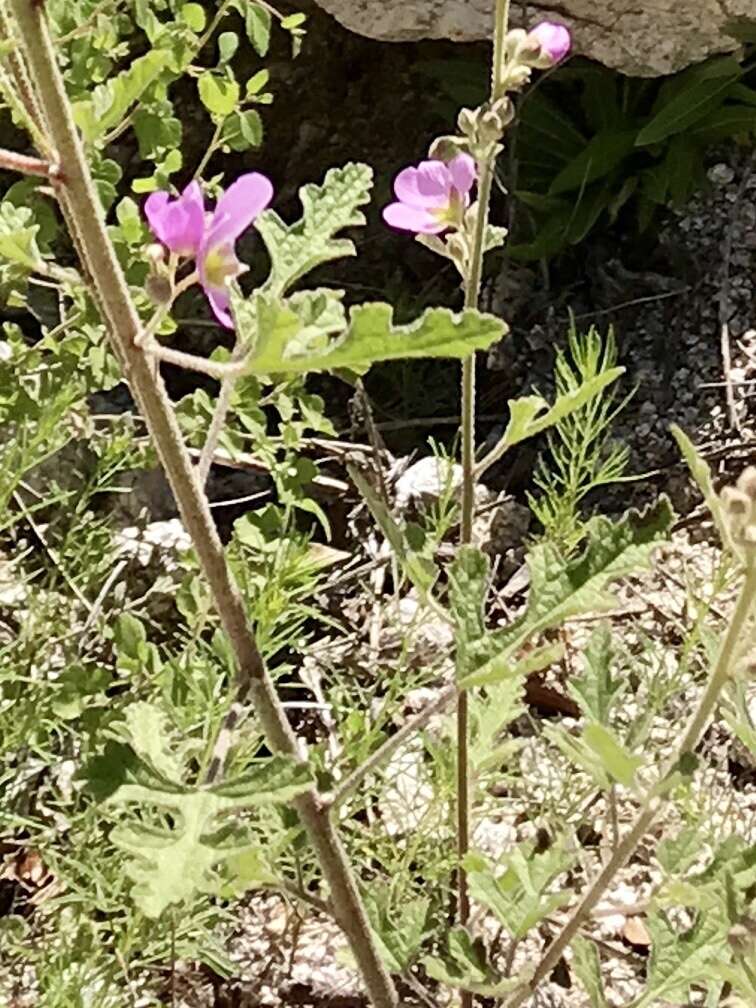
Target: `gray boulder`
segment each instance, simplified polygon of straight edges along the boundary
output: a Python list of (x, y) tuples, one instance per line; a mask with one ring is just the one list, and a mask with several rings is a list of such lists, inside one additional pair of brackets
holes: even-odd
[[(726, 30), (733, 22), (750, 20), (756, 25), (756, 0), (594, 0), (561, 0), (551, 5), (513, 4), (511, 23), (513, 27), (527, 27), (544, 18), (565, 23), (572, 29), (576, 51), (630, 75), (653, 76), (671, 73), (717, 53), (733, 50), (737, 44)], [(317, 0), (318, 4), (353, 32), (378, 40), (405, 41), (424, 39), (449, 39), (457, 41), (473, 41), (490, 38), (494, 0)]]

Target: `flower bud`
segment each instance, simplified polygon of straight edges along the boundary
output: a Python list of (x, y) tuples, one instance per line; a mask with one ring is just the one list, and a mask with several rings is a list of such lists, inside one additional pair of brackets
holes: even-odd
[(469, 256), (469, 249), (468, 242), (460, 232), (456, 232), (449, 235), (446, 242), (449, 255), (455, 262), (465, 263)]
[(479, 109), (472, 110), (467, 108), (462, 108), (459, 113), (457, 123), (459, 129), (463, 136), (471, 140), (475, 139), (477, 132), (479, 113)]
[[(552, 66), (559, 62), (569, 53), (571, 46), (571, 38), (569, 30), (563, 25), (545, 21), (538, 24), (529, 34), (529, 40), (538, 43), (541, 60), (536, 64), (541, 68)], [(541, 61), (547, 61), (544, 66)]]
[(429, 150), (429, 159), (447, 163), (460, 153), (468, 153), (468, 145), (462, 137), (450, 136), (442, 136), (435, 139), (432, 143)]
[(146, 256), (153, 267), (157, 267), (163, 264), (165, 256), (165, 251), (163, 246), (157, 243), (153, 243), (146, 247)]
[(145, 289), (151, 301), (157, 305), (167, 305), (171, 303), (173, 292), (173, 286), (169, 277), (161, 274), (151, 273), (147, 277), (145, 283)]

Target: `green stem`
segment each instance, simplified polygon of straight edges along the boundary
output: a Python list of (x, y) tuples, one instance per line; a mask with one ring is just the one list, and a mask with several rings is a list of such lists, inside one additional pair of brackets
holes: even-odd
[(196, 168), (192, 178), (195, 180), (200, 179), (211, 158), (218, 148), (219, 142), (222, 132), (223, 126), (223, 122), (215, 124), (214, 132), (202, 157)]
[[(619, 870), (623, 868), (653, 824), (662, 803), (657, 784), (649, 792), (632, 827), (620, 842), (560, 931), (548, 947), (528, 984), (519, 989), (506, 1003), (506, 1008), (518, 1008), (531, 997), (539, 985), (549, 976), (564, 952)], [(756, 600), (756, 558), (751, 558), (742, 587), (719, 654), (707, 684), (674, 755), (660, 778), (662, 783), (674, 773), (683, 757), (696, 749), (712, 716), (722, 689), (733, 673), (743, 635)]]
[[(205, 497), (200, 488), (175, 415), (162, 383), (154, 376), (150, 358), (136, 346), (142, 327), (106, 228), (102, 210), (77, 132), (42, 5), (38, 0), (9, 0), (26, 54), (33, 84), (62, 173), (58, 188), (61, 204), (74, 223), (88, 263), (97, 264), (92, 277), (108, 333), (151, 435), (215, 603), (224, 630), (236, 658), (238, 691), (249, 695), (270, 749), (302, 762), (302, 746), (292, 730), (256, 642), (242, 598), (234, 582)], [(336, 919), (346, 935), (375, 1008), (397, 1008), (398, 996), (379, 954), (353, 872), (322, 797), (313, 786), (294, 803), (320, 861)]]
[[(459, 690), (457, 704), (457, 850), (459, 862), (457, 873), (458, 919), (463, 926), (468, 922), (470, 908), (467, 875), (461, 864), (469, 849), (470, 818), (469, 703), (467, 691)], [(475, 359), (474, 353), (462, 362), (461, 412), (462, 490), (460, 543), (471, 543), (475, 492), (475, 422), (476, 414)], [(492, 153), (479, 164), (478, 209), (465, 284), (464, 308), (477, 308), (480, 296), (485, 243), (496, 154)], [(491, 91), (492, 101), (499, 88), (505, 40), (508, 27), (509, 0), (497, 0), (495, 17)], [(463, 1008), (472, 1006), (472, 994), (463, 991), (461, 1002)]]

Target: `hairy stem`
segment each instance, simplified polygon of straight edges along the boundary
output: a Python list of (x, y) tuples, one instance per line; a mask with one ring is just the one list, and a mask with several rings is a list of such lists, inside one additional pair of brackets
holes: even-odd
[[(38, 0), (8, 0), (17, 23), (39, 103), (62, 170), (58, 186), (61, 203), (75, 221), (87, 261), (98, 266), (92, 276), (108, 332), (142, 412), (208, 584), (236, 660), (238, 683), (248, 692), (271, 750), (303, 760), (302, 749), (288, 722), (251, 630), (243, 602), (232, 577), (205, 498), (199, 485), (165, 389), (153, 374), (150, 359), (136, 347), (141, 325), (105, 226), (103, 214), (75, 126), (42, 5)], [(294, 803), (318, 856), (330, 893), (335, 917), (347, 937), (375, 1008), (396, 1008), (398, 998), (392, 982), (380, 958), (355, 879), (334, 826), (318, 792), (312, 787)]]
[(55, 175), (56, 167), (44, 159), (24, 155), (5, 149), (0, 149), (0, 168), (24, 174), (48, 178)]
[[(617, 873), (629, 860), (640, 842), (651, 827), (662, 804), (658, 785), (650, 790), (633, 825), (619, 843), (539, 962), (529, 983), (518, 990), (506, 1003), (506, 1008), (517, 1008), (530, 998), (537, 988), (548, 976)], [(703, 693), (672, 759), (660, 778), (661, 785), (675, 772), (682, 758), (696, 749), (713, 714), (722, 689), (731, 677), (756, 599), (756, 558), (751, 558), (741, 590), (716, 662)]]
[[(457, 704), (457, 849), (459, 861), (457, 880), (459, 924), (466, 925), (469, 915), (469, 899), (467, 878), (462, 862), (469, 849), (470, 811), (470, 778), (468, 745), (469, 725), (469, 703), (466, 691), (460, 689)], [(471, 543), (475, 486), (475, 354), (463, 360), (461, 400), (462, 489), (460, 543)], [(469, 263), (465, 280), (464, 308), (477, 308), (480, 296), (485, 241), (496, 154), (492, 153), (479, 164), (478, 208)], [(495, 17), (491, 91), (492, 97), (497, 93), (501, 76), (504, 45), (508, 24), (509, 0), (498, 0)], [(472, 996), (466, 991), (462, 997), (462, 1008), (472, 1005)]]

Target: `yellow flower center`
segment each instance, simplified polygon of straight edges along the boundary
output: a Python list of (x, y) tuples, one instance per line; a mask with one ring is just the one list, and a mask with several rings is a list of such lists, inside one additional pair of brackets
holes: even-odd
[(238, 271), (236, 260), (232, 249), (227, 245), (221, 245), (209, 250), (205, 258), (204, 270), (208, 286), (220, 288), (225, 286), (226, 279), (237, 275)]

